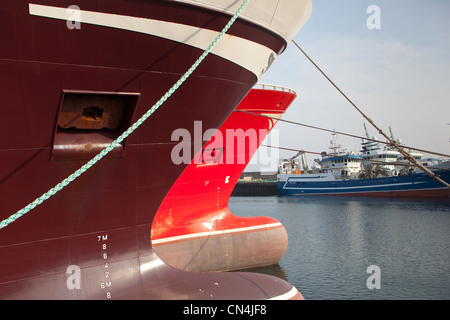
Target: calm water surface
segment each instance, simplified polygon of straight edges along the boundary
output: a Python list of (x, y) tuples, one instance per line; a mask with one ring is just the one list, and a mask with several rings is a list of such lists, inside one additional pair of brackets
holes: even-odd
[[(306, 299), (450, 299), (450, 200), (381, 199), (338, 197), (307, 197), (276, 196), (272, 197), (231, 197), (229, 207), (234, 214), (240, 216), (269, 216), (281, 221), (289, 234), (289, 246), (279, 265), (251, 270), (280, 276), (297, 287)], [(367, 268), (373, 264), (380, 268), (380, 289), (368, 289), (366, 282), (372, 273), (367, 273)]]

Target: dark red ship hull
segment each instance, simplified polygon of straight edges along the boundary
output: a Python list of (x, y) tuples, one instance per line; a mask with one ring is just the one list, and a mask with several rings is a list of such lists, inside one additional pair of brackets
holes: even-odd
[(238, 217), (232, 214), (228, 207), (228, 201), (238, 180), (259, 146), (276, 123), (296, 97), (295, 92), (286, 88), (265, 85), (265, 88), (258, 87), (251, 90), (235, 110), (204, 147), (202, 151), (197, 154), (172, 187), (157, 212), (152, 226), (152, 243), (158, 256), (167, 263), (179, 269), (194, 271), (226, 271), (277, 264), (287, 250), (288, 238), (285, 228), (281, 223), (271, 217)]
[[(216, 55), (210, 55), (176, 93), (121, 145), (70, 185), (15, 222), (0, 230), (0, 299), (7, 299), (232, 299), (285, 298), (298, 297), (298, 292), (289, 284), (272, 277), (254, 274), (217, 274), (187, 273), (168, 266), (155, 255), (150, 240), (150, 230), (154, 216), (164, 197), (185, 167), (172, 163), (170, 155), (175, 143), (171, 139), (171, 133), (178, 128), (190, 128), (194, 120), (201, 120), (205, 128), (219, 127), (257, 80), (257, 75), (237, 63)], [(0, 53), (0, 89), (2, 100), (0, 107), (0, 220), (5, 219), (32, 201), (79, 168), (143, 114), (177, 81), (203, 51), (191, 45), (146, 33), (89, 20), (73, 30), (57, 15), (73, 5), (74, 1), (37, 0), (32, 4), (22, 0), (6, 0), (0, 9), (0, 35), (2, 42)], [(111, 19), (127, 17), (150, 19), (203, 29), (220, 31), (230, 17), (213, 11), (169, 1), (85, 1), (75, 1), (83, 10), (83, 19), (91, 16)], [(257, 43), (279, 54), (287, 44), (280, 38), (263, 28), (238, 19), (228, 34)], [(115, 126), (107, 119), (119, 118)]]

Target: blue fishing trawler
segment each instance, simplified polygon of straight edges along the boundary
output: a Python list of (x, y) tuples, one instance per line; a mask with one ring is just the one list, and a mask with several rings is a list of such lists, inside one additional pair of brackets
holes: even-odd
[[(283, 160), (279, 167), (277, 178), (277, 186), (281, 194), (296, 195), (339, 195), (385, 197), (449, 197), (449, 188), (419, 169), (415, 169), (412, 165), (407, 165), (401, 153), (388, 146), (383, 148), (376, 142), (366, 140), (362, 142), (362, 149), (359, 155), (343, 151), (334, 133), (331, 141), (330, 152), (322, 152), (322, 160), (316, 160), (319, 166), (311, 171), (306, 168), (301, 174), (299, 163), (294, 158)], [(427, 168), (446, 182), (450, 182), (450, 162), (438, 161)], [(420, 161), (422, 154), (414, 153), (414, 157)], [(303, 158), (303, 164), (307, 163)]]

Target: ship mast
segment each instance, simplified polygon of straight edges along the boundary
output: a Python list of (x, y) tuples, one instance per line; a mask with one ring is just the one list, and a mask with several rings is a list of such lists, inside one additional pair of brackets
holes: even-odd
[(363, 123), (364, 128), (366, 135), (367, 139), (370, 139), (370, 134), (369, 136), (368, 130), (365, 123)]
[(394, 140), (395, 140), (393, 133), (392, 128), (393, 127), (389, 126), (390, 135), (393, 141)]

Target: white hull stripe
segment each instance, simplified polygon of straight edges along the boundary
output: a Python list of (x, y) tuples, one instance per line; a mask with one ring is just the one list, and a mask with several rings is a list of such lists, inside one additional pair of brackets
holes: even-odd
[(152, 240), (152, 244), (155, 245), (164, 243), (177, 241), (189, 239), (194, 238), (207, 237), (227, 234), (258, 230), (259, 229), (265, 229), (279, 227), (283, 225), (279, 222), (274, 223), (259, 225), (255, 226), (221, 230), (193, 233), (183, 235), (164, 238)]
[[(283, 187), (283, 189), (302, 190), (352, 190), (374, 188), (399, 187), (398, 186), (414, 185), (421, 184), (426, 182), (409, 182), (405, 183), (388, 184), (372, 185), (362, 186), (342, 187), (338, 186), (334, 187), (314, 187), (316, 188), (308, 187), (286, 187), (286, 183)], [(405, 189), (401, 191), (414, 190), (416, 189), (414, 189)]]
[[(353, 191), (337, 192), (339, 190), (332, 190), (336, 192), (328, 192), (308, 193), (296, 193), (296, 194), (308, 196), (309, 195), (333, 195), (354, 194), (369, 194), (367, 193), (373, 194), (389, 192), (405, 193), (414, 192), (423, 192), (436, 190), (443, 190), (448, 189), (447, 187), (444, 187), (440, 188), (432, 188), (410, 189), (405, 189), (395, 190), (391, 189), (377, 190), (373, 190)], [(301, 191), (301, 188), (297, 190)]]
[(292, 289), (286, 293), (281, 295), (277, 296), (267, 299), (268, 300), (288, 300), (294, 297), (298, 292), (298, 290), (294, 287), (292, 287)]
[[(220, 32), (177, 23), (143, 18), (106, 13), (81, 10), (77, 16), (77, 22), (114, 28), (152, 35), (181, 43), (204, 50), (205, 50)], [(273, 61), (277, 54), (265, 46), (249, 40), (226, 34), (217, 44), (212, 51), (212, 53), (230, 61), (252, 72), (259, 78)], [(30, 15), (70, 21), (75, 21), (72, 17), (74, 11), (69, 11), (65, 8), (33, 4), (29, 4), (29, 11)]]

